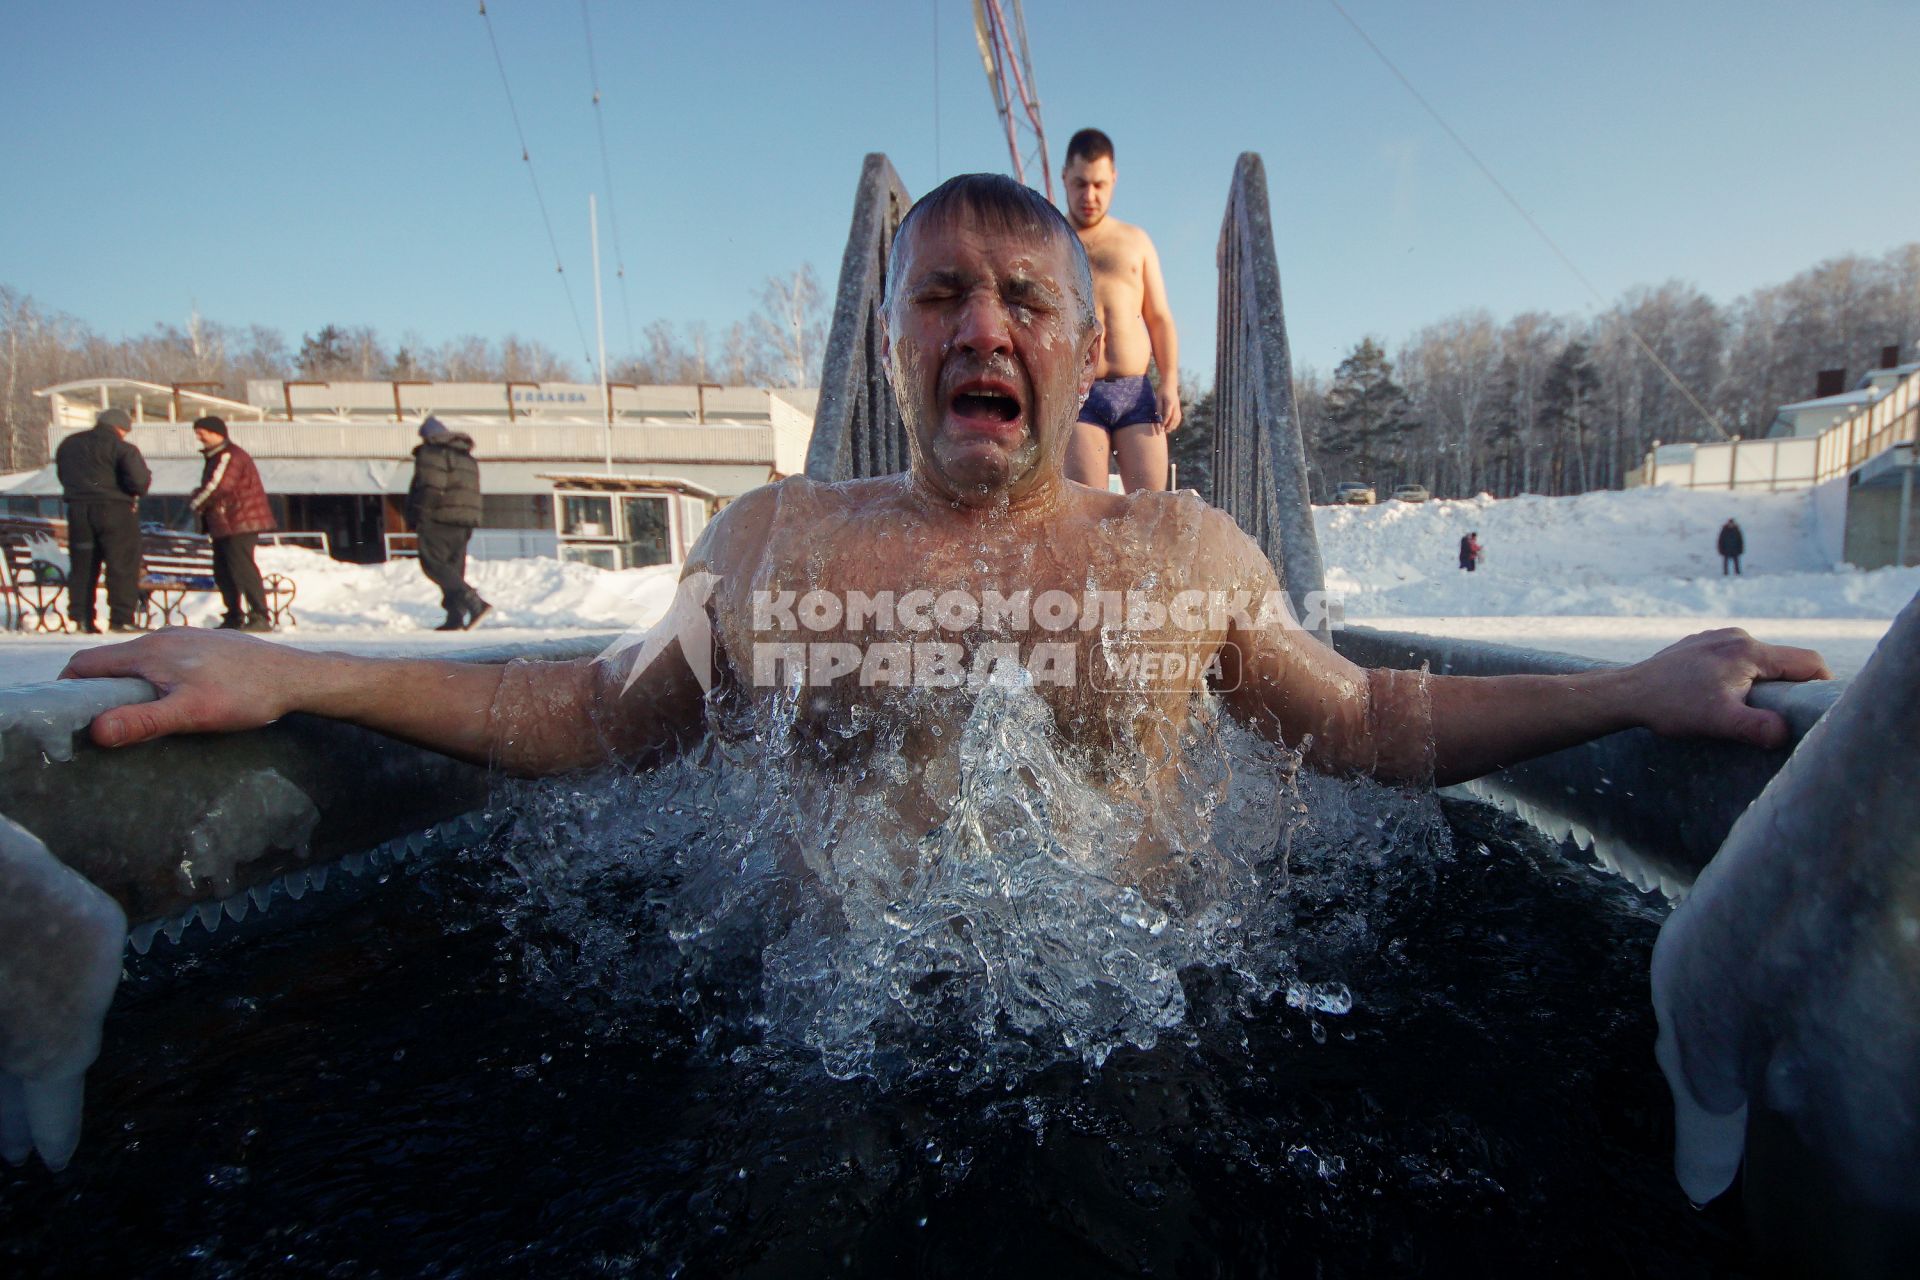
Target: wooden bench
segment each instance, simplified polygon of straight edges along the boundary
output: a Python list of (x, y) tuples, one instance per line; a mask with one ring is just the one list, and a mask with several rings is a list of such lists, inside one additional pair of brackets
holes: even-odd
[[(218, 585), (214, 575), (212, 539), (203, 534), (146, 530), (142, 534), (142, 566), (138, 585), (141, 596), (140, 606), (143, 625), (189, 625), (184, 604), (189, 593), (218, 591)], [(271, 620), (276, 628), (294, 620), (292, 602), (297, 591), (293, 580), (285, 574), (273, 573), (262, 576)], [(156, 608), (159, 616), (158, 624), (153, 620)]]

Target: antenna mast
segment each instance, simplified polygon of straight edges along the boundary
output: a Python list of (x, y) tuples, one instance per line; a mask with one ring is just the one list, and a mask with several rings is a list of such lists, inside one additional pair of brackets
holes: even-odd
[(1025, 29), (1021, 0), (973, 0), (976, 36), (989, 84), (1005, 132), (1015, 178), (1032, 187), (1026, 173), (1030, 165), (1038, 165), (1049, 201), (1054, 199), (1053, 178)]

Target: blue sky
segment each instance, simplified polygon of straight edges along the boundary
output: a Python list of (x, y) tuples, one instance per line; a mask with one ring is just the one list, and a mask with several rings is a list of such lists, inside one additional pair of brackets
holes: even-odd
[[(0, 280), (115, 336), (201, 314), (300, 334), (330, 322), (372, 324), (389, 338), (522, 333), (585, 365), (474, 0), (109, 3), (9, 0), (0, 52)], [(1920, 36), (1920, 4), (1884, 3), (1510, 3), (1347, 0), (1348, 9), (1611, 301), (1628, 286), (1681, 278), (1723, 301), (1844, 252), (1879, 254), (1920, 234), (1920, 165), (1913, 161), (1910, 51)], [(807, 4), (589, 1), (627, 290), (618, 290), (578, 0), (489, 0), (492, 19), (583, 323), (593, 325), (586, 196), (600, 194), (610, 353), (654, 318), (723, 325), (750, 312), (763, 279), (809, 261), (831, 289), (863, 152), (886, 151), (914, 194), (955, 172), (1008, 167), (963, 0)], [(1267, 162), (1295, 361), (1327, 370), (1365, 333), (1397, 340), (1461, 308), (1587, 313), (1591, 299), (1324, 0), (1186, 4), (1028, 0), (1027, 30), (1056, 164), (1073, 129), (1093, 123), (1115, 136), (1120, 171), (1114, 214), (1147, 227), (1160, 246), (1187, 367), (1211, 381), (1217, 231), (1236, 154), (1255, 149)]]

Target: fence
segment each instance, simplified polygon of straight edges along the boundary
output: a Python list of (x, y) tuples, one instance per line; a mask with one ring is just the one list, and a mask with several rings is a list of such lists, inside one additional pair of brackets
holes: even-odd
[(1657, 445), (1646, 455), (1640, 473), (1644, 483), (1689, 488), (1764, 490), (1810, 488), (1854, 470), (1898, 444), (1920, 441), (1920, 373), (1905, 377), (1875, 403), (1863, 405), (1816, 437), (1737, 440), (1722, 443)]
[[(476, 560), (532, 559), (554, 559), (560, 556), (559, 538), (553, 529), (481, 529), (474, 530), (467, 549), (469, 558)], [(382, 535), (387, 560), (417, 558), (417, 534), (412, 532), (389, 532)]]
[(855, 209), (843, 261), (806, 470), (816, 480), (828, 481), (897, 473), (908, 468), (906, 433), (881, 358), (881, 330), (876, 306), (884, 294), (895, 233), (911, 202), (896, 172), (882, 153), (866, 155), (857, 189)]
[(1311, 514), (1304, 450), (1293, 398), (1290, 359), (1263, 162), (1255, 152), (1238, 157), (1218, 247), (1219, 301), (1215, 386), (1216, 408), (1212, 497), (1265, 551), (1301, 618), (1309, 616), (1306, 595), (1324, 590), (1323, 568)]
[(324, 555), (331, 556), (330, 535), (323, 531), (279, 531), (258, 534), (258, 545), (295, 546), (317, 551)]

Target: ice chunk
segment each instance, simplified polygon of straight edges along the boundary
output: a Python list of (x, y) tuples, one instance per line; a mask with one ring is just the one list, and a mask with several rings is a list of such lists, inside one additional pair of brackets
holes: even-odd
[(180, 871), (191, 890), (210, 885), (215, 892), (224, 895), (234, 893), (240, 868), (272, 849), (296, 851), (304, 855), (320, 815), (310, 796), (274, 769), (268, 768), (246, 772), (224, 788), (188, 834)]
[(118, 981), (128, 932), (124, 911), (106, 894), (54, 858), (37, 838), (10, 820), (0, 816), (0, 934), (9, 944), (0, 948), (0, 1154), (17, 1164), (36, 1148), (50, 1168), (63, 1168), (78, 1144), (84, 1071), (97, 1057), (103, 1020)]

